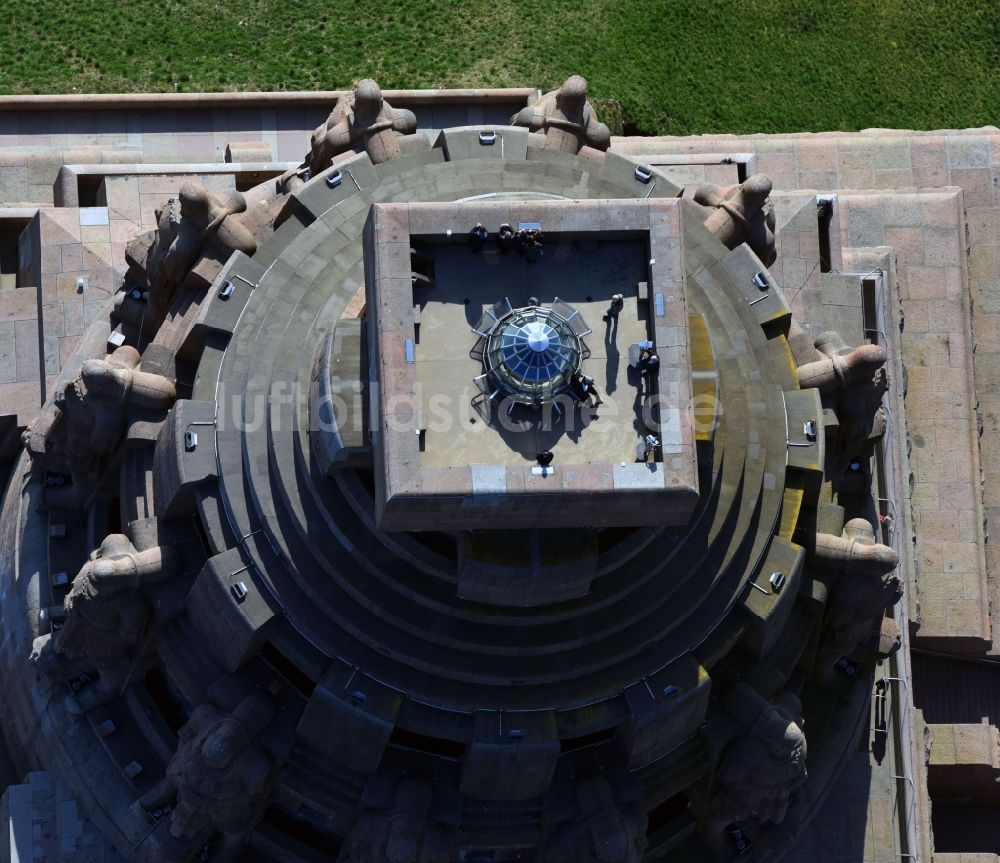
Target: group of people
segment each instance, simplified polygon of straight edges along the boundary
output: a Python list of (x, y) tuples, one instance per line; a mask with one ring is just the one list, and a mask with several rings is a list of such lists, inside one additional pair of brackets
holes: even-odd
[[(497, 241), (501, 252), (506, 255), (512, 250), (525, 256), (529, 264), (537, 262), (543, 254), (542, 237), (542, 232), (540, 228), (523, 228), (517, 231), (508, 223), (502, 223), (499, 228), (497, 234)], [(485, 247), (489, 239), (489, 232), (482, 223), (478, 223), (469, 231), (469, 239), (475, 253), (481, 252)]]

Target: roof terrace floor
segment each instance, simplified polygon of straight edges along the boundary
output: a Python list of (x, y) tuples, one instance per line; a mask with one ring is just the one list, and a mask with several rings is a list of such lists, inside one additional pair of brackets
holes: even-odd
[[(638, 283), (646, 278), (648, 250), (643, 240), (543, 241), (543, 257), (533, 265), (514, 251), (504, 255), (492, 242), (479, 254), (466, 244), (426, 244), (419, 249), (434, 258), (436, 282), (430, 287), (415, 289), (414, 303), (421, 308), (415, 353), (419, 396), (427, 421), (420, 461), (423, 467), (477, 464), (512, 465), (535, 460), (536, 454), (547, 449), (554, 453), (555, 463), (583, 464), (592, 461), (634, 461), (636, 444), (646, 432), (641, 422), (638, 372), (628, 364), (628, 345), (647, 338), (648, 303), (638, 300)], [(517, 405), (509, 417), (498, 396), (489, 409), (471, 407), (478, 392), (472, 380), (483, 372), (482, 363), (469, 356), (477, 338), (471, 330), (485, 309), (506, 296), (515, 308), (529, 305), (531, 296), (547, 307), (557, 297), (577, 308), (593, 331), (584, 340), (592, 355), (583, 362), (583, 372), (593, 377), (604, 404), (597, 411), (579, 406), (558, 417), (548, 408), (533, 409)], [(615, 292), (625, 295), (625, 304), (616, 321), (602, 319)]]

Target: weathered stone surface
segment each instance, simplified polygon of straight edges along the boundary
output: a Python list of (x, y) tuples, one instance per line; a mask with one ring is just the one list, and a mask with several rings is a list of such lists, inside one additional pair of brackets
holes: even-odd
[[(105, 709), (118, 737), (96, 739), (105, 713), (96, 713), (72, 732), (87, 807), (128, 846), (151, 828), (149, 853), (174, 854), (169, 828), (123, 812), (121, 788), (155, 782), (170, 748), (159, 705), (201, 705), (217, 663), (279, 700), (285, 729), (255, 732), (260, 751), (296, 746), (295, 762), (282, 774), (281, 814), (342, 839), (356, 857), (516, 846), (559, 859), (635, 859), (642, 853), (645, 810), (656, 807), (655, 854), (706, 860), (720, 834), (712, 820), (698, 825), (678, 800), (747, 812), (757, 859), (791, 840), (858, 739), (875, 655), (908, 636), (905, 612), (876, 625), (903, 580), (916, 633), (934, 650), (989, 650), (993, 556), (982, 526), (994, 513), (1000, 297), (995, 184), (1000, 148), (996, 131), (622, 140), (601, 157), (601, 126), (569, 104), (584, 91), (573, 81), (531, 107), (514, 135), (498, 127), (497, 107), (418, 102), (413, 123), (445, 129), (438, 137), (375, 128), (390, 110), (384, 100), (370, 125), (353, 108), (324, 126), (344, 146), (301, 192), (276, 244), (266, 245), (283, 200), (270, 182), (247, 193), (248, 213), (222, 212), (219, 187), (207, 184), (226, 230), (242, 226), (263, 252), (222, 270), (232, 246), (253, 255), (245, 234), (215, 249), (205, 218), (187, 248), (200, 248), (182, 302), (162, 301), (170, 325), (160, 333), (141, 302), (122, 293), (113, 324), (145, 350), (137, 375), (154, 373), (209, 410), (219, 430), (201, 440), (180, 508), (153, 456), (137, 446), (155, 441), (165, 404), (123, 405), (120, 386), (101, 388), (107, 371), (73, 357), (73, 344), (121, 284), (142, 286), (155, 237), (135, 241), (157, 203), (181, 184), (165, 164), (127, 177), (100, 146), (123, 146), (163, 160), (220, 157), (227, 143), (299, 156), (318, 117), (222, 109), (91, 112), (92, 149), (61, 151), (69, 125), (43, 110), (16, 133), (16, 147), (51, 147), (0, 166), (0, 188), (47, 197), (57, 170), (60, 207), (38, 213), (23, 238), (16, 302), (0, 296), (0, 323), (14, 324), (0, 387), (74, 388), (74, 375), (109, 402), (66, 413), (50, 403), (28, 440), (38, 457), (4, 510), (3, 573), (22, 573), (4, 620), (12, 705), (36, 703), (23, 663), (38, 610), (17, 592), (56, 610), (44, 570), (79, 570), (78, 534), (143, 505), (162, 519), (202, 523), (192, 542), (217, 562), (180, 580), (189, 608), (155, 634), (166, 682), (153, 705), (138, 686)], [(360, 229), (371, 202), (538, 195), (534, 220), (550, 218), (548, 194), (575, 200), (575, 231), (597, 212), (599, 231), (645, 229), (617, 202), (603, 210), (581, 198), (673, 197), (681, 168), (692, 182), (721, 184), (648, 229), (663, 241), (640, 276), (624, 264), (605, 287), (625, 297), (624, 320), (647, 321), (665, 369), (657, 385), (674, 385), (690, 351), (693, 391), (726, 401), (696, 437), (706, 508), (684, 530), (590, 531), (582, 593), (533, 607), (490, 605), (503, 590), (463, 598), (453, 546), (437, 509), (423, 508), (427, 536), (379, 533), (364, 463), (329, 478), (316, 469), (302, 396), (312, 352), (338, 317), (365, 315)], [(462, 425), (418, 493), (453, 493), (455, 507), (509, 493), (529, 499), (605, 483), (645, 493), (666, 486), (687, 416), (674, 405), (657, 419), (662, 462), (557, 462), (553, 475), (532, 474), (535, 441), (512, 463), (466, 458)], [(907, 773), (907, 762), (879, 765), (864, 755), (863, 799), (809, 847), (808, 859), (825, 862), (843, 849), (880, 863), (899, 857), (897, 818), (923, 817), (890, 777)], [(574, 566), (559, 549), (580, 533), (541, 534), (534, 541), (476, 545), (503, 561), (483, 571), (494, 578)], [(590, 280), (605, 277), (586, 246), (546, 244), (524, 299), (575, 280), (586, 305)], [(464, 341), (436, 342), (426, 301), (443, 281), (427, 280), (409, 303), (417, 358), (439, 370), (471, 359)], [(736, 677), (755, 680), (768, 722), (704, 696)], [(607, 371), (604, 395), (630, 399), (613, 370), (624, 358), (610, 326), (592, 339), (592, 355)], [(96, 427), (103, 457), (68, 488), (87, 489), (86, 507), (60, 509), (70, 460), (82, 460)], [(430, 806), (421, 794), (362, 794), (367, 775), (433, 777)], [(735, 202), (758, 171), (771, 177), (777, 227)], [(109, 175), (86, 207), (66, 195), (94, 195), (68, 160), (106, 162)], [(278, 819), (252, 839), (260, 853), (296, 860)], [(819, 439), (806, 449), (798, 382), (815, 386)], [(7, 543), (7, 523), (34, 518), (42, 502), (45, 542)], [(869, 460), (880, 450), (892, 500), (873, 508)], [(368, 370), (372, 380), (410, 381), (403, 353)], [(861, 665), (820, 687), (812, 647), (823, 668), (850, 653)], [(354, 669), (395, 694), (358, 706)], [(803, 715), (810, 735), (809, 775), (802, 789), (795, 752)], [(503, 781), (502, 805), (488, 804), (489, 772), (531, 761)], [(871, 530), (847, 519), (879, 515), (879, 539), (902, 552), (898, 574)], [(770, 259), (772, 238), (780, 253), (762, 301), (750, 279)], [(391, 460), (390, 477), (408, 483), (426, 453)], [(543, 732), (515, 720), (513, 705), (557, 717)], [(689, 690), (671, 670), (680, 655), (707, 677)], [(432, 409), (399, 407), (392, 417), (414, 422), (411, 435), (435, 418)], [(880, 349), (891, 365), (882, 418), (874, 366)], [(476, 732), (500, 713), (521, 744)], [(803, 690), (803, 713), (777, 693), (791, 674)], [(217, 276), (238, 271), (249, 279), (222, 301)], [(41, 739), (62, 766), (69, 746), (41, 725)], [(177, 224), (168, 217), (157, 278), (172, 279), (165, 259)], [(610, 397), (603, 416), (582, 429), (587, 448), (612, 416)], [(982, 751), (955, 745), (955, 775), (963, 759), (987, 767)], [(794, 536), (809, 552), (802, 571), (775, 549), (795, 549)], [(836, 464), (860, 455), (864, 468), (830, 483)], [(607, 786), (575, 796), (596, 763)], [(815, 338), (833, 328), (862, 351), (860, 360), (841, 343)], [(545, 783), (567, 798), (537, 814)], [(759, 687), (760, 656), (783, 678)], [(358, 434), (378, 446), (386, 428), (377, 421)], [(440, 232), (469, 230), (439, 208)], [(441, 803), (439, 791), (462, 786), (470, 799)], [(246, 839), (245, 820), (224, 843), (226, 855)], [(488, 266), (469, 285), (498, 292)], [(814, 191), (830, 204), (827, 230), (818, 218)], [(706, 217), (735, 249), (714, 248)], [(714, 737), (690, 737), (702, 711)], [(848, 511), (833, 525), (818, 499)], [(470, 326), (458, 296), (455, 333)], [(323, 739), (329, 717), (345, 740)], [(333, 176), (353, 150), (363, 161)], [(484, 145), (479, 127), (508, 136)], [(865, 368), (859, 393), (848, 367)], [(2, 389), (5, 406), (26, 391)], [(325, 678), (333, 661), (345, 676)]]
[(170, 807), (169, 836), (177, 842), (165, 844), (152, 854), (152, 859), (181, 863), (217, 830), (223, 837), (212, 857), (219, 860), (235, 859), (260, 815), (271, 789), (275, 764), (255, 740), (273, 718), (274, 707), (265, 696), (255, 694), (244, 698), (231, 713), (208, 703), (197, 707), (178, 734), (178, 747), (168, 764), (165, 778), (136, 801), (132, 809), (150, 811)]
[[(42, 636), (34, 643), (32, 657), (47, 673), (70, 675), (68, 668), (96, 670), (98, 677), (95, 687), (83, 691), (78, 697), (80, 707), (88, 709), (120, 696), (128, 681), (136, 651), (150, 618), (149, 602), (141, 593), (141, 587), (173, 577), (178, 561), (174, 548), (157, 546), (137, 552), (128, 536), (111, 533), (103, 542), (76, 576), (64, 602), (64, 623), (54, 636)], [(59, 658), (69, 661), (67, 667), (60, 663)]]
[(554, 91), (543, 96), (532, 106), (523, 109), (511, 118), (510, 125), (526, 126), (531, 132), (541, 132), (544, 136), (544, 148), (577, 154), (584, 147), (591, 147), (602, 151), (607, 150), (610, 144), (610, 133), (607, 127), (598, 121), (593, 108), (587, 100), (587, 81), (579, 76), (572, 76), (565, 81), (558, 91)]

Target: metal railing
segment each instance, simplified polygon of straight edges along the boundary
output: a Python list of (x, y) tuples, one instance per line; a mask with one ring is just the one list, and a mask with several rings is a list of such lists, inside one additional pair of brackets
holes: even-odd
[[(910, 741), (916, 727), (911, 688), (905, 674), (905, 653), (908, 649), (907, 585), (903, 577), (903, 596), (892, 610), (892, 616), (900, 630), (902, 642), (899, 652), (891, 655), (886, 661), (888, 672), (875, 683), (874, 698), (881, 698), (885, 710), (887, 751), (891, 751), (892, 767), (890, 790), (893, 817), (897, 824), (898, 859), (919, 862), (920, 843), (917, 834), (916, 802), (917, 792), (913, 776)], [(883, 401), (886, 417), (886, 427), (876, 458), (876, 501), (880, 518), (879, 533), (883, 542), (893, 548), (902, 559), (896, 489), (901, 487), (894, 455), (896, 423), (891, 400), (898, 382), (891, 382)], [(863, 303), (865, 336), (890, 351), (892, 347), (887, 340), (885, 273), (882, 268), (876, 268), (859, 278), (863, 292), (866, 281), (875, 276), (872, 303)], [(882, 694), (876, 691), (881, 684)]]

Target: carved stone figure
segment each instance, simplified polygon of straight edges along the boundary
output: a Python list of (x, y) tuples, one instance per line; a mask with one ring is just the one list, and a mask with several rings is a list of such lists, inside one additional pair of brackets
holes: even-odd
[(330, 166), (337, 155), (362, 147), (374, 164), (382, 163), (401, 155), (400, 138), (416, 131), (416, 118), (410, 110), (394, 108), (384, 100), (379, 86), (374, 80), (364, 79), (357, 84), (354, 91), (340, 97), (326, 121), (312, 133), (309, 167), (313, 177)]
[(511, 118), (510, 125), (527, 127), (531, 132), (542, 132), (545, 137), (543, 147), (577, 154), (585, 145), (605, 152), (610, 147), (610, 132), (607, 126), (599, 122), (592, 106), (587, 100), (587, 82), (583, 77), (574, 75), (567, 79), (559, 90), (545, 94), (533, 105), (523, 108)]
[(273, 718), (274, 709), (270, 700), (259, 692), (243, 699), (231, 713), (210, 704), (197, 706), (179, 733), (177, 749), (167, 766), (165, 778), (139, 799), (133, 809), (156, 810), (172, 805), (169, 832), (176, 842), (177, 853), (162, 849), (158, 859), (173, 863), (190, 859), (190, 843), (203, 841), (216, 831), (222, 835), (222, 841), (211, 856), (213, 863), (235, 859), (261, 814), (270, 792), (275, 770), (271, 757), (256, 743), (256, 739)]
[(714, 210), (705, 220), (705, 226), (727, 246), (732, 249), (745, 242), (767, 267), (776, 261), (774, 234), (775, 226), (774, 210), (769, 198), (772, 187), (772, 181), (764, 174), (754, 174), (742, 183), (726, 187), (706, 184), (695, 190), (694, 201)]
[(888, 382), (883, 367), (886, 357), (885, 350), (877, 345), (864, 345), (851, 349), (836, 332), (828, 332), (820, 335), (815, 342), (816, 349), (823, 358), (798, 367), (799, 384), (803, 388), (816, 387), (824, 399), (824, 406), (832, 407), (837, 416), (838, 426), (833, 454), (836, 477), (844, 472), (850, 461), (864, 452), (871, 438), (880, 436), (885, 426), (885, 413), (881, 406), (882, 399), (888, 388)]
[(899, 625), (891, 618), (883, 618), (880, 625), (877, 653), (878, 657), (883, 658), (887, 657), (897, 652), (902, 647), (902, 634)]
[(647, 814), (639, 802), (622, 805), (617, 802), (610, 786), (603, 776), (592, 774), (579, 779), (576, 788), (578, 812), (575, 818), (560, 825), (544, 843), (538, 858), (539, 863), (640, 863), (646, 847)]
[(104, 359), (92, 359), (84, 361), (80, 374), (54, 401), (58, 411), (53, 417), (43, 413), (23, 434), (23, 442), (34, 457), (55, 452), (66, 462), (63, 466), (73, 474), (83, 476), (92, 473), (103, 458), (114, 452), (123, 433), (129, 409), (165, 411), (173, 404), (177, 394), (173, 382), (162, 376), (136, 370), (140, 358), (138, 352), (130, 346), (123, 346)]
[(396, 787), (394, 797), (388, 808), (372, 809), (362, 812), (345, 842), (337, 859), (339, 863), (446, 863), (450, 859), (451, 829), (431, 820), (432, 787), (425, 779), (404, 775)]
[(898, 563), (898, 555), (892, 548), (877, 543), (870, 523), (864, 517), (847, 521), (841, 536), (819, 533), (811, 557), (812, 564), (839, 572), (839, 578), (831, 590), (826, 608), (822, 638), (815, 666), (818, 681), (825, 682), (831, 679), (837, 662), (854, 651), (875, 633), (886, 609), (895, 604), (902, 597), (902, 583), (895, 571)]
[(162, 313), (169, 305), (178, 287), (201, 256), (211, 251), (222, 264), (237, 250), (251, 256), (256, 250), (256, 242), (250, 230), (239, 221), (236, 215), (246, 211), (246, 198), (235, 191), (223, 205), (200, 183), (188, 182), (181, 187), (177, 200), (172, 198), (156, 212), (157, 224), (154, 241), (151, 246), (147, 237), (138, 238), (125, 250), (132, 279), (140, 270), (144, 273), (150, 301), (156, 311)]
[(81, 670), (96, 670), (99, 678), (94, 686), (83, 690), (77, 697), (77, 709), (86, 710), (117, 697), (127, 684), (134, 652), (150, 617), (150, 609), (140, 590), (143, 585), (167, 579), (176, 572), (177, 558), (173, 546), (158, 546), (139, 552), (124, 534), (112, 534), (107, 536), (75, 578), (64, 603), (65, 618), (62, 628), (52, 636), (43, 636), (35, 641), (32, 658), (47, 671), (65, 673), (67, 668), (52, 657), (62, 657)]
[(806, 781), (806, 737), (802, 730), (801, 705), (795, 694), (783, 691), (770, 702), (745, 683), (737, 682), (727, 690), (724, 701), (727, 710), (746, 731), (726, 746), (716, 777), (720, 787), (710, 804), (705, 827), (711, 841), (718, 842), (727, 825), (752, 818), (762, 824), (779, 824), (784, 821), (792, 794)]

